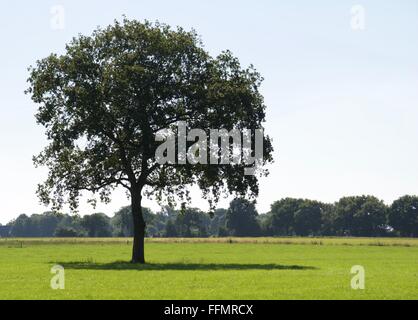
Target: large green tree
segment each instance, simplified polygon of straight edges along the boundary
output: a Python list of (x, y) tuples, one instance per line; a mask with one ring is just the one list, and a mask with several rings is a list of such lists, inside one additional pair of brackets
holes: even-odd
[(324, 204), (317, 201), (308, 200), (304, 200), (297, 210), (294, 214), (294, 230), (296, 235), (300, 236), (319, 235), (321, 231), (322, 223), (322, 215)]
[(384, 202), (373, 196), (357, 196), (353, 197), (343, 197), (335, 204), (335, 222), (334, 220), (338, 235), (361, 236), (382, 236), (387, 230), (387, 208)]
[(268, 220), (270, 231), (275, 235), (282, 235), (289, 236), (294, 234), (294, 223), (295, 213), (300, 209), (305, 200), (301, 199), (286, 198), (275, 202), (271, 206), (271, 210), (269, 214)]
[(388, 224), (392, 227), (403, 236), (408, 237), (418, 237), (418, 196), (404, 196), (393, 202), (390, 208), (388, 218)]
[(100, 213), (94, 213), (96, 214), (88, 215), (84, 216), (81, 221), (81, 225), (86, 231), (88, 236), (93, 238), (102, 237), (109, 237), (112, 235), (110, 222), (110, 218), (105, 215), (106, 214)]
[(194, 237), (207, 237), (207, 229), (205, 225), (205, 214), (200, 210), (196, 208), (188, 208), (178, 214), (174, 223), (178, 236), (189, 238)]
[(240, 237), (252, 237), (260, 235), (260, 227), (257, 219), (258, 213), (253, 203), (245, 199), (236, 199), (231, 202), (229, 207), (226, 213), (226, 227), (230, 235)]
[[(38, 196), (46, 204), (60, 209), (66, 202), (76, 211), (80, 197), (87, 191), (93, 194), (92, 200), (110, 201), (111, 191), (120, 186), (126, 188), (131, 200), (134, 234), (132, 263), (145, 263), (144, 250), (144, 240), (146, 227), (141, 205), (144, 195), (173, 203), (176, 198), (185, 203), (189, 198), (188, 187), (197, 184), (213, 209), (222, 192), (228, 192), (242, 196), (255, 197), (258, 192), (258, 175), (244, 175), (244, 162), (231, 165), (182, 165), (177, 161), (163, 165), (156, 161), (156, 151), (160, 143), (155, 141), (155, 136), (160, 130), (171, 128), (175, 130), (174, 124), (183, 121), (187, 123), (187, 129), (196, 128), (207, 130), (211, 128), (231, 130), (236, 129), (261, 129), (265, 120), (265, 106), (259, 90), (262, 78), (252, 67), (242, 68), (237, 58), (227, 51), (213, 58), (205, 50), (196, 32), (187, 32), (180, 28), (172, 29), (166, 25), (124, 20), (103, 29), (98, 29), (90, 36), (79, 36), (66, 46), (66, 52), (61, 55), (54, 54), (37, 62), (36, 66), (30, 68), (29, 87), (27, 92), (39, 107), (36, 116), (37, 122), (45, 128), (49, 144), (39, 156), (35, 157), (35, 164), (49, 168), (48, 179), (38, 187)], [(272, 161), (272, 146), (268, 136), (263, 136), (263, 159), (259, 166)], [(266, 170), (260, 169), (259, 174), (266, 174)]]

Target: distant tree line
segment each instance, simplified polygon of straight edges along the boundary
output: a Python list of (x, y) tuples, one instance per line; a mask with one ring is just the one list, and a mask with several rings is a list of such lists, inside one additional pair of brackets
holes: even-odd
[[(195, 208), (190, 208), (180, 211), (166, 207), (157, 213), (153, 213), (150, 209), (144, 208), (144, 216), (147, 223), (147, 237), (229, 237), (288, 236), (341, 236), (364, 237), (418, 237), (418, 196), (405, 196), (395, 201), (392, 205), (388, 206), (382, 201), (372, 196), (358, 196), (356, 197), (345, 197), (333, 204), (329, 204), (311, 200), (287, 198), (277, 201), (271, 205), (271, 210), (266, 214), (258, 214), (254, 204), (246, 200), (236, 199), (231, 202), (228, 209), (217, 209), (212, 215)], [(130, 207), (123, 207), (111, 218), (102, 213), (83, 216), (49, 212), (42, 214), (34, 214), (30, 216), (23, 214), (5, 226), (0, 226), (0, 237), (133, 237), (133, 227)]]

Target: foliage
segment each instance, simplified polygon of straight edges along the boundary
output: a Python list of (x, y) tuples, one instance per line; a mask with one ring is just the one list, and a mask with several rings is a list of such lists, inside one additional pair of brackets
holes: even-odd
[(418, 237), (418, 196), (404, 196), (394, 202), (390, 208), (389, 215), (388, 224), (401, 234), (402, 236), (413, 237)]
[[(259, 215), (251, 202), (241, 199), (232, 200), (229, 209), (217, 209), (211, 215), (196, 208), (186, 208), (180, 211), (169, 207), (163, 207), (157, 214), (146, 208), (142, 209), (147, 225), (147, 236), (152, 238), (169, 237), (217, 237), (240, 236), (244, 237), (261, 236), (341, 236), (370, 237), (389, 236), (418, 237), (418, 196), (406, 196), (397, 200), (389, 207), (375, 197), (370, 196), (344, 197), (334, 204), (328, 204), (311, 200), (295, 199), (287, 198), (274, 202), (269, 213)], [(91, 216), (84, 216), (47, 212), (41, 215), (35, 214), (30, 216), (23, 214), (3, 228), (2, 236), (23, 237), (80, 237), (95, 236), (133, 237), (133, 227), (130, 207), (123, 207), (110, 218), (102, 214), (95, 214)]]
[(379, 236), (384, 234), (387, 228), (386, 221), (387, 223), (387, 208), (383, 202), (375, 197), (371, 196), (361, 196), (357, 197), (346, 197), (341, 199), (335, 206), (335, 222), (337, 234), (353, 236)]
[(82, 218), (81, 224), (87, 232), (88, 237), (110, 237), (111, 235), (110, 222), (110, 218), (105, 215), (106, 214), (100, 213), (96, 213), (91, 215), (87, 215)]
[(294, 232), (294, 215), (296, 211), (298, 211), (303, 202), (303, 199), (297, 199), (287, 198), (276, 202), (271, 205), (271, 208), (269, 220), (269, 229), (271, 230), (271, 234), (284, 235), (292, 235)]
[(322, 225), (322, 218), (323, 204), (317, 201), (305, 200), (298, 208), (298, 209), (294, 214), (294, 231), (297, 236), (312, 236), (320, 234)]
[(87, 233), (81, 233), (75, 229), (70, 227), (59, 227), (55, 230), (54, 235), (54, 237), (63, 238), (71, 238), (82, 237), (87, 235)]
[(236, 199), (231, 202), (229, 209), (226, 214), (226, 226), (231, 236), (241, 237), (244, 236), (260, 236), (260, 227), (257, 220), (258, 214), (254, 205), (254, 204), (244, 199)]
[[(253, 68), (242, 68), (237, 58), (227, 51), (213, 58), (204, 50), (198, 36), (193, 32), (187, 32), (180, 28), (174, 30), (163, 24), (125, 20), (121, 23), (116, 21), (114, 25), (95, 31), (92, 36), (80, 36), (67, 45), (65, 54), (60, 56), (54, 54), (38, 62), (30, 71), (28, 95), (40, 106), (36, 115), (37, 122), (44, 126), (50, 143), (40, 155), (35, 158), (35, 165), (49, 167), (49, 176), (45, 183), (39, 186), (38, 195), (47, 204), (52, 203), (58, 210), (66, 201), (75, 209), (82, 191), (89, 191), (100, 196), (100, 201), (110, 201), (110, 192), (118, 186), (126, 187), (131, 194), (148, 187), (148, 195), (155, 194), (159, 200), (164, 193), (171, 201), (174, 194), (185, 201), (187, 197), (186, 186), (197, 183), (205, 197), (212, 196), (210, 203), (214, 204), (223, 190), (244, 195), (258, 195), (257, 177), (244, 175), (244, 164), (211, 166), (203, 165), (159, 165), (154, 157), (159, 144), (155, 140), (155, 133), (172, 127), (178, 121), (186, 121), (189, 128), (250, 129), (261, 129), (265, 118), (265, 106), (259, 90), (262, 78)], [(272, 162), (271, 140), (266, 136), (264, 140), (264, 162)]]
[[(37, 123), (44, 127), (49, 144), (34, 160), (35, 165), (47, 167), (49, 173), (45, 182), (38, 187), (38, 195), (42, 202), (58, 211), (67, 202), (74, 211), (78, 208), (80, 196), (86, 192), (92, 193), (90, 201), (94, 204), (99, 200), (106, 203), (110, 201), (112, 191), (119, 187), (125, 188), (131, 199), (134, 240), (132, 262), (145, 263), (144, 242), (146, 223), (141, 204), (143, 195), (173, 204), (177, 198), (184, 207), (189, 200), (189, 187), (197, 185), (213, 211), (223, 192), (254, 198), (259, 194), (258, 177), (267, 175), (264, 165), (272, 162), (272, 143), (268, 136), (264, 134), (261, 164), (257, 163), (257, 169), (254, 175), (244, 175), (245, 163), (214, 165), (188, 163), (183, 165), (179, 159), (187, 155), (179, 151), (176, 161), (162, 164), (157, 160), (156, 153), (160, 146), (155, 135), (165, 129), (178, 133), (176, 125), (180, 121), (185, 123), (187, 132), (197, 128), (207, 131), (214, 128), (228, 130), (263, 129), (266, 107), (259, 89), (263, 79), (253, 67), (243, 68), (231, 52), (226, 51), (215, 57), (211, 57), (194, 31), (188, 32), (181, 28), (173, 29), (166, 25), (158, 23), (131, 21), (125, 18), (121, 23), (117, 21), (104, 29), (98, 29), (90, 36), (81, 35), (69, 42), (63, 55), (54, 54), (37, 62), (36, 66), (30, 68), (29, 87), (26, 91), (39, 106), (36, 116)], [(186, 147), (190, 148), (199, 141), (189, 141)], [(210, 150), (212, 154), (218, 154), (220, 150)], [(210, 143), (209, 133), (205, 141)], [(241, 155), (249, 151), (241, 150)], [(219, 147), (220, 140), (214, 146)]]

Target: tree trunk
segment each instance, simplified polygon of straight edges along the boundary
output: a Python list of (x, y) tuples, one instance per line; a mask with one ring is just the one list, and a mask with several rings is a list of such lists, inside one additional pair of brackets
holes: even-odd
[(136, 263), (145, 264), (144, 245), (146, 224), (143, 216), (141, 203), (142, 199), (141, 192), (137, 193), (132, 193), (131, 198), (132, 203), (131, 206), (133, 218), (134, 233), (134, 237), (132, 257), (132, 263)]

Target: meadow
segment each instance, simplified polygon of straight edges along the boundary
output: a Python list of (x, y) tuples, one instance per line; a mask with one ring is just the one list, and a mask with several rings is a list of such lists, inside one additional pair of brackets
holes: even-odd
[[(167, 300), (200, 299), (270, 299), (274, 300), (293, 299), (418, 299), (418, 239), (326, 238), (214, 238), (210, 239), (148, 239), (146, 246), (147, 266), (133, 265), (127, 262), (130, 258), (132, 241), (128, 239), (0, 239), (0, 299), (160, 299)], [(352, 290), (350, 269), (355, 265), (364, 266), (366, 273), (366, 290)], [(49, 283), (53, 275), (49, 272), (56, 263), (65, 267), (65, 290), (52, 290)]]

